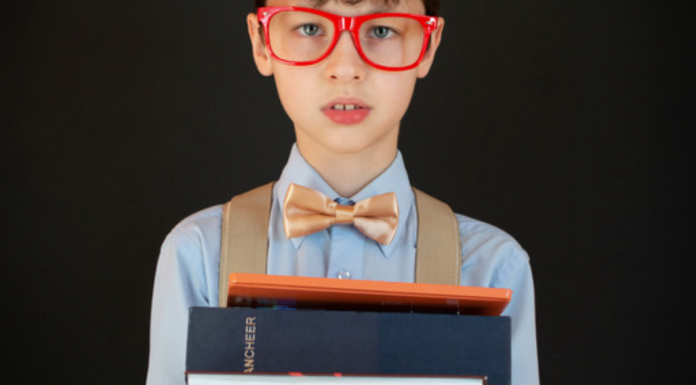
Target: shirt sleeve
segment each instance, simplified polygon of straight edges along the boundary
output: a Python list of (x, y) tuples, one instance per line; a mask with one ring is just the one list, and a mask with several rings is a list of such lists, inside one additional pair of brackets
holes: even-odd
[(217, 306), (217, 279), (211, 279), (211, 274), (216, 273), (219, 256), (209, 255), (219, 249), (219, 239), (215, 240), (206, 239), (209, 233), (216, 234), (220, 231), (206, 231), (206, 227), (218, 227), (219, 218), (199, 213), (183, 221), (172, 230), (161, 247), (155, 278), (151, 314), (149, 363), (147, 379), (147, 385), (185, 385), (185, 362), (188, 321), (190, 307), (199, 306)]
[(462, 260), (461, 285), (506, 288), (511, 289), (513, 293), (511, 300), (502, 315), (511, 317), (511, 385), (539, 385), (536, 333), (534, 288), (529, 258), (525, 250), (510, 235), (495, 227), (461, 215), (457, 215), (460, 227), (460, 236)]
[(513, 289), (513, 298), (502, 315), (511, 317), (511, 327), (512, 385), (538, 385), (539, 381), (535, 316), (534, 288), (529, 262), (519, 264), (506, 287)]

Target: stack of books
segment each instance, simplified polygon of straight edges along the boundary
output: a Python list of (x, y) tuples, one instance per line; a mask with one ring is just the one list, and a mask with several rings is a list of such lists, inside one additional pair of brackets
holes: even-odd
[(510, 319), (500, 315), (509, 302), (512, 294), (510, 290), (475, 287), (264, 275), (235, 273), (230, 276), (228, 308), (192, 308), (190, 314), (187, 353), (187, 377), (189, 385), (207, 385), (228, 383), (279, 384), (301, 383), (306, 384), (466, 384), (506, 385), (510, 383)]

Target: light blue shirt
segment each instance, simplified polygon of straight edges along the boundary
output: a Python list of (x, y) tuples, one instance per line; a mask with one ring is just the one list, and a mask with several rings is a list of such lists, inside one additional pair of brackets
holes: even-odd
[[(340, 197), (303, 158), (294, 145), (288, 162), (274, 188), (269, 230), (269, 251), (267, 268), (269, 274), (414, 282), (417, 232), (417, 215), (413, 193), (400, 152), (386, 171), (353, 197)], [(218, 306), (218, 284), (222, 207), (218, 205), (196, 213), (180, 222), (166, 238), (161, 249), (155, 280), (152, 308), (148, 385), (185, 385), (185, 351), (189, 308), (193, 306)], [(538, 375), (533, 284), (528, 255), (513, 238), (498, 228), (458, 214), (462, 259), (461, 285), (506, 288), (513, 289), (512, 300), (503, 314), (512, 317), (512, 385), (535, 385), (539, 383)], [(319, 191), (340, 203), (356, 202), (377, 195), (389, 192), (396, 192), (400, 215), (397, 232), (391, 244), (386, 246), (367, 238), (352, 225), (338, 225), (311, 235), (289, 239), (285, 237), (282, 221), (282, 203), (290, 182)]]

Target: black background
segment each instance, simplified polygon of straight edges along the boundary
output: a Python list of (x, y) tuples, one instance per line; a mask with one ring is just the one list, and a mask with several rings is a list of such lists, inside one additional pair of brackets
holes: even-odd
[[(672, 383), (689, 373), (694, 333), (688, 311), (694, 301), (689, 269), (693, 263), (693, 150), (696, 101), (691, 13), (657, 1), (502, 0), (488, 1), (444, 0), (442, 12), (447, 21), (443, 45), (430, 75), (417, 86), (416, 95), (404, 120), (400, 144), (413, 184), (451, 204), (456, 211), (497, 225), (515, 236), (530, 254), (535, 275), (541, 379), (546, 384)], [(1, 5), (0, 112), (3, 331), (4, 377), (20, 374), (34, 383), (98, 384), (143, 384), (147, 366), (150, 299), (159, 246), (169, 230), (185, 216), (278, 177), (294, 140), (291, 125), (279, 104), (272, 79), (258, 76), (251, 58), (244, 17), (251, 8), (251, 0), (147, 1), (11, 1)]]

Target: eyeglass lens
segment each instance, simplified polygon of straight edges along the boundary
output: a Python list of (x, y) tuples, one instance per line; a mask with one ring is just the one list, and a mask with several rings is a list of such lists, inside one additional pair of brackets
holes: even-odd
[[(299, 11), (286, 11), (275, 14), (270, 20), (268, 25), (269, 41), (275, 55), (283, 60), (302, 63), (314, 61), (322, 57), (330, 49), (336, 33), (336, 29), (332, 21), (320, 15)], [(360, 26), (358, 43), (367, 59), (381, 66), (398, 68), (414, 64), (420, 57), (424, 39), (425, 31), (421, 23), (416, 20), (406, 17), (381, 17), (366, 21)]]

